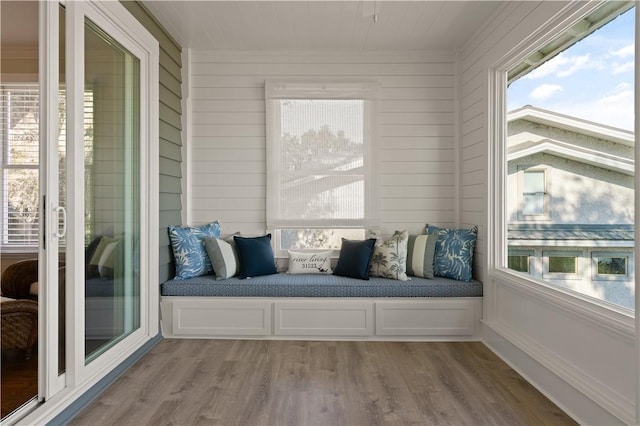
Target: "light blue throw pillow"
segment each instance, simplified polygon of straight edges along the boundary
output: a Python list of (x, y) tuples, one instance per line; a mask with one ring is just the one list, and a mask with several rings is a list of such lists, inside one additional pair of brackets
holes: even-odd
[(473, 255), (476, 243), (478, 226), (468, 229), (450, 229), (427, 225), (427, 234), (438, 234), (435, 250), (433, 267), (435, 276), (449, 278), (461, 281), (470, 281), (472, 278), (472, 273)]
[(219, 238), (220, 234), (220, 227), (219, 222), (215, 221), (208, 224), (194, 227), (183, 227), (169, 226), (169, 235), (174, 255), (176, 272), (175, 279), (187, 279), (203, 275), (210, 274), (213, 270), (211, 261), (206, 251), (204, 240), (207, 237)]

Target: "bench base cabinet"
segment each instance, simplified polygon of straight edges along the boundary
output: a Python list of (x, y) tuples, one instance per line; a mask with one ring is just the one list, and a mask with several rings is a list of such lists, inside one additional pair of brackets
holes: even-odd
[(326, 300), (313, 301), (275, 301), (273, 305), (274, 311), (274, 335), (281, 336), (369, 336), (374, 334), (374, 304), (366, 301), (341, 300), (333, 300), (330, 305)]
[(449, 341), (478, 340), (482, 306), (482, 298), (383, 299), (275, 298), (169, 297), (163, 297), (161, 304), (163, 336), (169, 338), (223, 338), (321, 340), (362, 340)]

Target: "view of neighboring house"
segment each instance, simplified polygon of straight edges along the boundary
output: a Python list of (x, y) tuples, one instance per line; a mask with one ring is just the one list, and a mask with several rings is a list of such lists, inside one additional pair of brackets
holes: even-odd
[(509, 268), (541, 278), (590, 296), (627, 308), (634, 308), (634, 176), (634, 136), (631, 132), (529, 106), (509, 112), (508, 133), (508, 181), (509, 195), (507, 204)]

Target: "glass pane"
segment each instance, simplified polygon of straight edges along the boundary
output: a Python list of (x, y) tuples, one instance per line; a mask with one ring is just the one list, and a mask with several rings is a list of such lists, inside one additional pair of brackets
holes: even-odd
[(598, 274), (601, 275), (609, 274), (612, 275), (626, 275), (626, 257), (612, 257), (604, 258), (600, 257), (598, 260)]
[[(66, 189), (67, 181), (66, 177), (67, 173), (67, 164), (66, 149), (67, 145), (66, 118), (65, 63), (65, 23), (66, 19), (64, 6), (60, 5), (59, 10), (59, 92), (58, 98), (59, 104), (58, 124), (59, 128), (58, 147), (59, 184), (58, 205), (67, 209), (67, 193)], [(66, 238), (64, 237), (58, 240), (58, 256), (60, 267), (58, 274), (59, 295), (58, 330), (58, 346), (60, 350), (58, 356), (58, 373), (61, 374), (65, 371), (65, 344), (66, 340), (65, 327), (66, 305), (65, 301), (66, 287), (66, 269), (65, 265), (66, 257)]]
[[(608, 160), (614, 156), (627, 163), (633, 163), (637, 146), (634, 131), (635, 118), (633, 101), (638, 95), (634, 81), (635, 51), (636, 7), (610, 9), (611, 1), (590, 12), (591, 18), (603, 25), (595, 25), (568, 44), (562, 37), (547, 41), (540, 51), (551, 52), (533, 65), (524, 60), (509, 71), (509, 82), (502, 88), (506, 90), (506, 139), (499, 150), (505, 152), (503, 159), (505, 186), (504, 198), (505, 218), (499, 226), (507, 229), (506, 239), (499, 243), (508, 245), (507, 250), (523, 248), (561, 255), (584, 253), (577, 262), (571, 257), (545, 260), (542, 278), (549, 284), (628, 309), (633, 315), (636, 291), (633, 273), (634, 230), (638, 227), (634, 215), (636, 176), (612, 165)], [(587, 122), (601, 130), (597, 136), (578, 126), (573, 129), (566, 126), (567, 121)], [(573, 66), (569, 59), (588, 58), (589, 64), (604, 63), (605, 67)], [(547, 150), (548, 141), (561, 148), (564, 154)], [(591, 162), (584, 156), (587, 152), (593, 153)], [(512, 266), (512, 259), (503, 262)]]
[(38, 176), (39, 172), (37, 168), (35, 169), (11, 169), (5, 170), (4, 175), (6, 190), (6, 231), (4, 237), (4, 243), (11, 245), (22, 245), (37, 246), (39, 239), (38, 211), (39, 207), (39, 185)]
[(86, 251), (85, 317), (85, 351), (88, 363), (140, 326), (140, 279), (137, 267), (139, 263), (140, 218), (140, 192), (139, 169), (140, 160), (139, 115), (140, 98), (139, 89), (140, 79), (139, 60), (112, 38), (87, 19), (85, 26), (85, 169), (85, 226), (87, 246)]
[(38, 165), (39, 157), (39, 90), (36, 84), (20, 86), (8, 87), (3, 91), (3, 108), (7, 117), (7, 143), (6, 164), (11, 165)]
[[(1, 416), (2, 420), (38, 396), (39, 356), (38, 341), (43, 336), (38, 330), (38, 293), (31, 283), (38, 281), (38, 259), (39, 228), (38, 221), (39, 197), (39, 157), (40, 147), (39, 114), (40, 99), (38, 54), (39, 44), (39, 10), (37, 1), (2, 1), (0, 3), (0, 55), (1, 59), (0, 98), (0, 255), (1, 272), (8, 272), (3, 278), (13, 282), (3, 282), (2, 323), (2, 353), (0, 379)], [(15, 254), (6, 249), (12, 245), (20, 246)]]
[(286, 250), (309, 249), (341, 249), (342, 238), (351, 239), (364, 239), (364, 230), (360, 229), (282, 229), (280, 232), (280, 250)]
[(11, 82), (4, 81), (0, 88), (0, 109), (1, 113), (0, 132), (2, 143), (3, 172), (2, 177), (2, 193), (0, 197), (2, 201), (2, 245), (33, 246), (34, 253), (38, 244), (39, 202), (39, 88), (37, 82), (16, 84)]
[(528, 273), (529, 271), (529, 256), (525, 255), (509, 255), (508, 258), (508, 268), (516, 271)]
[(549, 273), (555, 273), (574, 274), (577, 272), (576, 265), (576, 257), (572, 256), (549, 256)]
[(523, 214), (527, 215), (540, 214), (544, 214), (544, 194), (524, 194), (523, 197)]
[(524, 174), (524, 193), (530, 193), (545, 192), (544, 183), (544, 171), (525, 171)]

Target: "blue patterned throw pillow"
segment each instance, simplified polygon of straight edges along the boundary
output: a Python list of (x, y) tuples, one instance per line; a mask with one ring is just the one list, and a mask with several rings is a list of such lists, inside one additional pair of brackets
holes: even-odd
[(208, 224), (194, 227), (183, 227), (169, 226), (169, 235), (175, 260), (176, 274), (174, 279), (187, 279), (203, 275), (210, 274), (213, 270), (211, 261), (206, 251), (204, 243), (205, 237), (219, 238), (220, 234), (220, 227), (219, 222), (215, 221)]
[(468, 229), (448, 229), (427, 225), (427, 234), (437, 234), (438, 238), (436, 242), (433, 267), (434, 271), (434, 275), (461, 281), (470, 281), (472, 278), (472, 271), (473, 255), (476, 243), (478, 226)]

